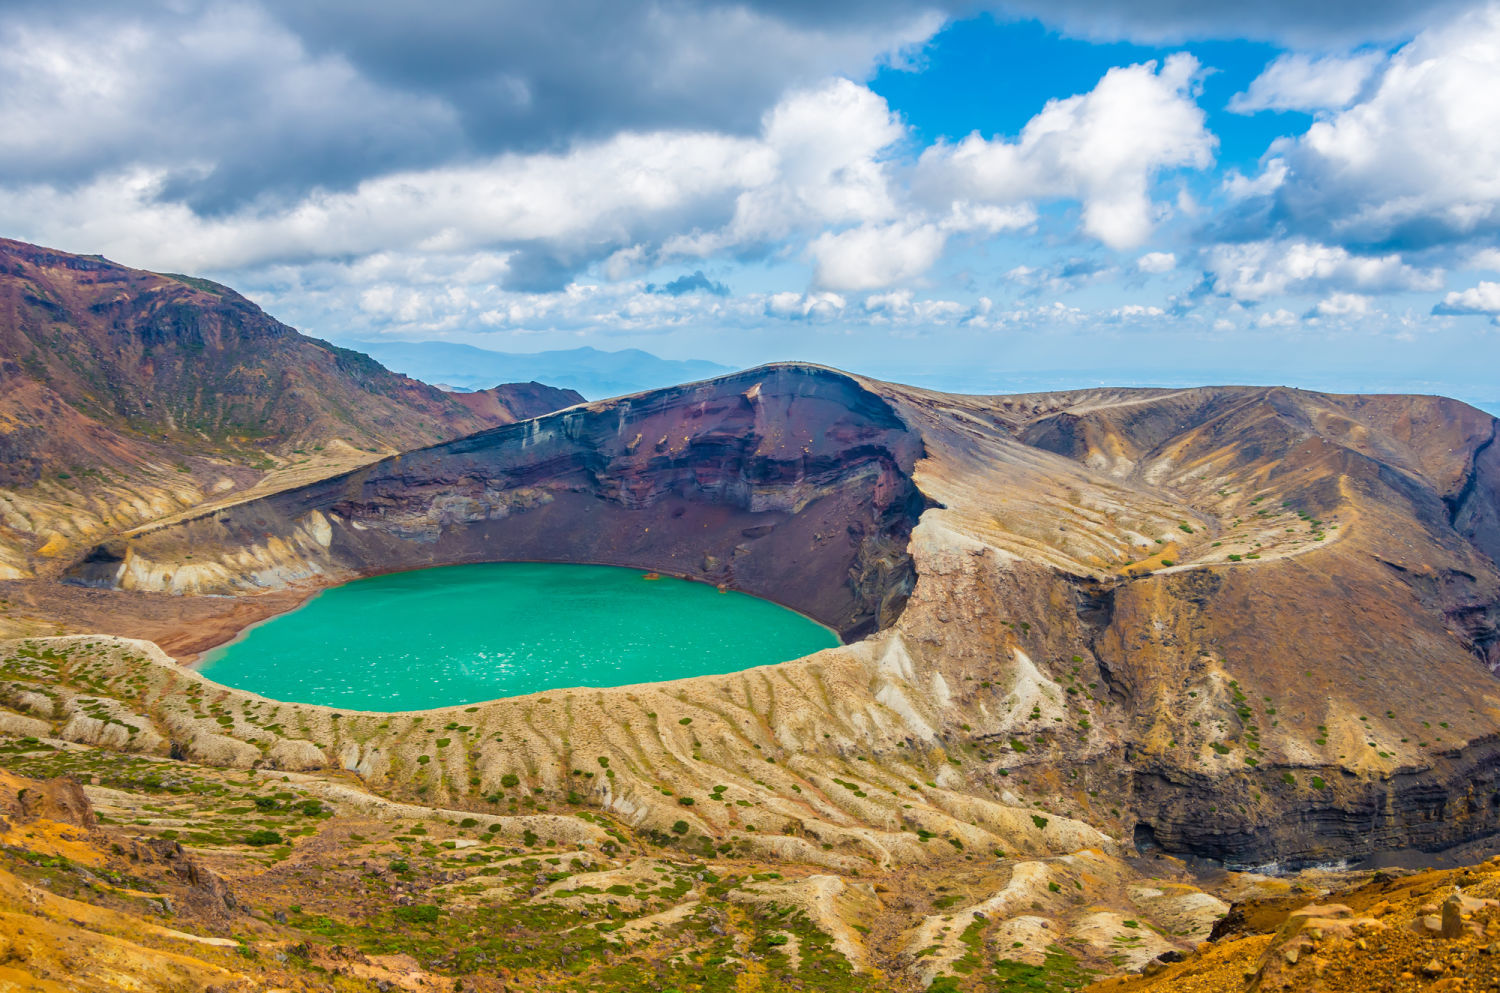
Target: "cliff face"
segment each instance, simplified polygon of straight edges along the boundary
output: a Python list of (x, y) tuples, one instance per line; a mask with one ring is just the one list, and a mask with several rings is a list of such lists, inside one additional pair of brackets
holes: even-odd
[(923, 502), (909, 476), (922, 448), (888, 404), (845, 376), (799, 367), (780, 367), (588, 406), (391, 458), (345, 475), (102, 547), (70, 574), (79, 582), (155, 591), (218, 593), (433, 565), (500, 560), (579, 561), (654, 569), (741, 589), (791, 605), (850, 636), (866, 634), (896, 617), (914, 578), (905, 545)]
[[(663, 690), (580, 691), (568, 710), (574, 749), (585, 725), (599, 753), (633, 757), (599, 799), (665, 831), (679, 813), (658, 784), (688, 796), (732, 780), (800, 830), (844, 838), (854, 824), (956, 832), (973, 803), (1071, 816), (1126, 842), (1247, 864), (1314, 862), (1415, 846), (1430, 850), (1500, 831), (1500, 685), (1494, 675), (1500, 606), (1494, 418), (1437, 398), (1339, 397), (1276, 389), (1098, 391), (1018, 397), (957, 397), (866, 381), (821, 368), (783, 365), (582, 407), (391, 458), (333, 479), (206, 513), (100, 546), (68, 571), (74, 582), (145, 592), (230, 593), (331, 584), (359, 574), (453, 562), (513, 559), (606, 562), (679, 573), (772, 597), (863, 641), (762, 673), (680, 681)], [(561, 746), (533, 697), (487, 704), (464, 721), (507, 741), (436, 784), (424, 778), (399, 729), (361, 731), (384, 757), (364, 771), (391, 789), (457, 790), (512, 774), (560, 789)], [(855, 753), (882, 782), (863, 801), (800, 795), (846, 767)], [(696, 716), (691, 747), (656, 717), (686, 706)], [(738, 754), (744, 731), (794, 768)], [(1011, 844), (1002, 832), (964, 844)], [(724, 828), (702, 810), (706, 832)]]

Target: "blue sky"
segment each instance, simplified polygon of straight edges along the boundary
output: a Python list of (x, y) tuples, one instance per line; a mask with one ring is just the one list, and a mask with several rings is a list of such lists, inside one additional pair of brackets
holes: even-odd
[(430, 5), (262, 0), (154, 0), (122, 9), (21, 0), (0, 13), (0, 233), (161, 271), (186, 271), (225, 280), (303, 331), (346, 343), (384, 338), (457, 340), (512, 352), (590, 345), (741, 364), (800, 358), (947, 389), (1001, 391), (1116, 383), (1278, 382), (1324, 389), (1441, 392), (1500, 405), (1500, 120), (1500, 5), (1460, 1), (1205, 5), (1087, 0), (902, 3), (677, 2), (516, 4), (450, 0)]

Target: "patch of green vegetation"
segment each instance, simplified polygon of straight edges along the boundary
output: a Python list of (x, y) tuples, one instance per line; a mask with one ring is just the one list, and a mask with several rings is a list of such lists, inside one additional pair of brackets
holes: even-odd
[(991, 975), (991, 983), (985, 988), (1005, 993), (1059, 993), (1081, 989), (1092, 981), (1093, 973), (1079, 965), (1077, 958), (1054, 946), (1045, 953), (1043, 965), (1038, 966), (1007, 959), (997, 960)]

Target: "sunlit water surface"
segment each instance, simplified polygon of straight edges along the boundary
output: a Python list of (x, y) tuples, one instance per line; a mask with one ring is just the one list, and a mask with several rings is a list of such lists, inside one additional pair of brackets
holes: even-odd
[(412, 710), (457, 705), (563, 687), (605, 687), (729, 672), (788, 660), (839, 644), (832, 631), (784, 607), (752, 596), (667, 577), (651, 580), (638, 570), (588, 565), (493, 563), (434, 568), (363, 579), (322, 592), (300, 608), (254, 627), (239, 639), (206, 655), (200, 671), (216, 682), (280, 700), (365, 710)]

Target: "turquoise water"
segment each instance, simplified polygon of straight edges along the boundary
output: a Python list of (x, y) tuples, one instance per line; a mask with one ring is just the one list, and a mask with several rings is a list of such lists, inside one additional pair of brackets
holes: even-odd
[(426, 569), (359, 580), (322, 592), (300, 608), (252, 628), (239, 639), (207, 654), (199, 671), (216, 682), (280, 700), (365, 710), (412, 710), (463, 704), (557, 688), (580, 686), (605, 687), (735, 671), (795, 658), (839, 644), (833, 632), (790, 610), (761, 599), (667, 576), (649, 581), (641, 571), (604, 566), (519, 563), (491, 563)]

